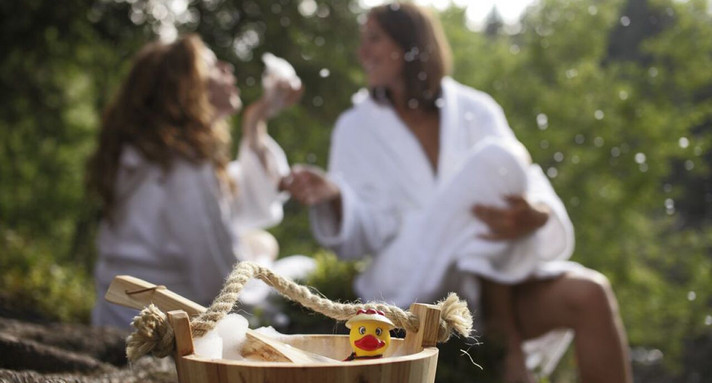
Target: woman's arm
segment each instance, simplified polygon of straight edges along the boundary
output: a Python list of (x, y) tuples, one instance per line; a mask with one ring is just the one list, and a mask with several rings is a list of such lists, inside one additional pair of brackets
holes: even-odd
[(290, 172), (286, 156), (280, 145), (269, 136), (267, 129), (267, 120), (298, 101), (303, 92), (303, 88), (295, 89), (282, 79), (270, 93), (269, 98), (265, 95), (245, 109), (243, 116), (243, 137), (240, 147), (238, 160), (230, 164), (228, 171), (237, 185), (237, 193), (233, 201), (232, 223), (238, 228), (260, 228), (274, 225), (281, 221), (283, 216), (282, 205), (287, 197), (277, 189), (281, 179)]
[(329, 247), (345, 258), (355, 258), (370, 254), (374, 255), (388, 245), (400, 228), (400, 212), (393, 202), (391, 196), (384, 187), (385, 183), (379, 181), (383, 176), (371, 156), (364, 155), (370, 142), (359, 135), (360, 127), (355, 120), (346, 121), (342, 118), (338, 122), (332, 138), (329, 163), (329, 175), (313, 167), (295, 166), (291, 176), (283, 183), (284, 189), (290, 192), (294, 198), (311, 207), (310, 214), (312, 229), (316, 239), (324, 246)]
[(268, 155), (268, 142), (270, 139), (267, 130), (267, 120), (275, 116), (282, 110), (296, 103), (300, 98), (303, 92), (303, 88), (295, 89), (290, 86), (286, 81), (282, 80), (276, 86), (269, 98), (263, 95), (260, 99), (246, 107), (243, 116), (243, 137), (247, 147), (255, 153), (260, 163), (269, 174), (278, 182), (282, 175), (274, 168), (275, 164), (271, 163)]
[[(236, 229), (241, 230), (247, 228), (262, 228), (272, 226), (280, 222), (283, 217), (283, 210), (282, 206), (288, 197), (278, 189), (280, 178), (289, 173), (289, 167), (285, 153), (279, 145), (267, 134), (263, 139), (262, 157), (256, 151), (251, 149), (246, 139), (241, 142), (238, 160), (231, 163), (228, 168), (228, 173), (235, 183), (237, 187), (236, 193), (231, 200), (231, 221)], [(266, 162), (270, 164), (269, 169), (262, 165)]]

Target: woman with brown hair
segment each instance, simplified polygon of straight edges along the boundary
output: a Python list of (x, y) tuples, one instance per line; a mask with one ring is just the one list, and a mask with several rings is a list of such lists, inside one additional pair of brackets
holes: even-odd
[[(626, 341), (613, 293), (604, 276), (567, 260), (573, 252), (573, 228), (566, 210), (539, 166), (532, 164), (528, 152), (513, 134), (499, 105), (488, 95), (449, 79), (449, 48), (437, 21), (420, 7), (407, 3), (395, 3), (371, 9), (362, 28), (359, 57), (371, 90), (356, 97), (355, 106), (340, 117), (333, 132), (328, 176), (314, 168), (297, 166), (282, 185), (296, 199), (311, 206), (312, 229), (317, 239), (343, 257), (373, 256), (371, 262), (355, 283), (356, 292), (366, 300), (379, 299), (405, 306), (416, 301), (432, 301), (453, 290), (467, 297), (473, 305), (483, 304), (487, 334), (501, 339), (505, 349), (502, 376), (504, 382), (534, 382), (533, 374), (527, 370), (527, 354), (555, 362), (573, 332), (582, 382), (631, 382)], [(538, 366), (550, 371), (551, 365)]]
[(254, 229), (278, 223), (282, 217), (282, 203), (286, 198), (277, 189), (279, 179), (290, 170), (285, 155), (277, 143), (267, 134), (266, 121), (283, 107), (295, 103), (301, 95), (301, 89), (294, 89), (285, 81), (279, 82), (275, 92), (271, 92), (246, 108), (242, 123), (243, 136), (237, 161), (230, 161), (230, 134), (226, 120), (242, 107), (232, 65), (219, 60), (197, 35), (189, 35), (169, 44), (158, 42), (148, 44), (136, 56), (131, 70), (113, 102), (105, 110), (96, 151), (89, 163), (88, 176), (90, 190), (99, 197), (103, 207), (98, 238), (99, 259), (95, 271), (97, 298), (92, 320), (94, 324), (128, 328), (135, 311), (109, 304), (102, 297), (116, 274), (129, 274), (167, 287), (181, 295), (202, 304), (209, 304), (220, 290), (224, 279), (239, 258), (270, 263), (277, 255), (277, 242), (265, 232), (253, 236)]

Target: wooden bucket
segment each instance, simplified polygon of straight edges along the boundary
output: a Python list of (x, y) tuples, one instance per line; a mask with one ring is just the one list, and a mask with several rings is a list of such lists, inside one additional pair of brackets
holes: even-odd
[[(170, 311), (168, 316), (175, 333), (176, 341), (175, 360), (180, 383), (203, 383), (207, 382), (234, 383), (256, 382), (295, 383), (315, 382), (324, 383), (366, 383), (434, 383), (439, 349), (435, 346), (440, 310), (432, 306), (416, 304), (411, 307), (421, 319), (421, 329), (415, 334), (407, 334), (406, 339), (392, 339), (388, 352), (383, 358), (357, 361), (330, 363), (306, 363), (243, 361), (221, 359), (217, 360), (206, 359), (194, 354), (189, 321), (187, 314), (181, 311)], [(348, 335), (293, 335), (281, 341), (299, 349), (334, 359), (342, 360), (351, 353)], [(425, 328), (428, 324), (433, 325), (429, 331)], [(434, 335), (428, 339), (421, 335)]]
[[(412, 304), (409, 311), (419, 317), (419, 331), (407, 333), (405, 338), (392, 338), (390, 347), (383, 358), (366, 360), (341, 361), (352, 353), (348, 335), (291, 335), (279, 340), (299, 351), (316, 356), (308, 361), (286, 362), (216, 359), (205, 358), (195, 354), (189, 317), (206, 310), (201, 306), (165, 289), (157, 290), (155, 285), (128, 276), (120, 276), (115, 279), (106, 295), (107, 301), (138, 309), (151, 302), (167, 313), (168, 321), (174, 331), (176, 348), (174, 354), (179, 383), (240, 383), (253, 382), (276, 383), (378, 383), (434, 383), (438, 357), (437, 340), (441, 309), (432, 305)], [(329, 362), (318, 362), (319, 357), (331, 358)], [(129, 295), (129, 291), (139, 289), (143, 293)]]

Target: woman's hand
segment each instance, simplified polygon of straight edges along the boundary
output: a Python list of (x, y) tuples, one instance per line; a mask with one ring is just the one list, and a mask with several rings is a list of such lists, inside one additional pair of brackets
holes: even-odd
[(299, 101), (304, 91), (304, 86), (297, 89), (292, 88), (290, 84), (285, 80), (279, 80), (275, 86), (269, 94), (266, 92), (256, 101), (245, 108), (244, 115), (244, 122), (248, 125), (256, 124), (261, 121), (265, 121), (275, 116), (284, 109), (293, 105)]
[(244, 117), (246, 122), (254, 122), (265, 121), (275, 116), (280, 112), (298, 102), (304, 91), (303, 85), (297, 89), (293, 88), (287, 80), (279, 80), (269, 92), (265, 91), (259, 99), (246, 108)]
[(509, 196), (505, 197), (508, 206), (503, 208), (481, 205), (475, 205), (472, 209), (472, 213), (489, 227), (490, 232), (479, 237), (491, 240), (514, 240), (529, 234), (543, 226), (548, 220), (550, 213), (549, 208), (543, 204), (539, 205), (531, 205), (523, 196)]
[(265, 91), (260, 101), (264, 102), (266, 106), (266, 117), (269, 118), (273, 117), (283, 110), (295, 104), (301, 97), (303, 95), (304, 89), (303, 84), (298, 88), (294, 88), (288, 79), (279, 79), (274, 87), (269, 92)]
[(326, 177), (325, 173), (318, 167), (303, 165), (296, 165), (292, 168), (292, 172), (280, 182), (280, 189), (289, 192), (293, 198), (303, 204), (309, 206), (326, 202), (337, 203), (340, 207), (341, 193), (340, 188), (334, 183)]

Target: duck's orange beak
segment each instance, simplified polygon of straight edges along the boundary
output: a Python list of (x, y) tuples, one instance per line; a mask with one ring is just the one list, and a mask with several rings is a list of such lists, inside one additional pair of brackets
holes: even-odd
[(386, 343), (373, 335), (369, 334), (355, 341), (354, 345), (359, 348), (366, 351), (373, 351), (383, 347)]

